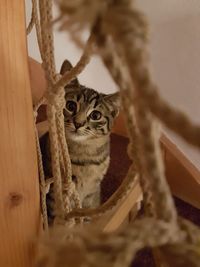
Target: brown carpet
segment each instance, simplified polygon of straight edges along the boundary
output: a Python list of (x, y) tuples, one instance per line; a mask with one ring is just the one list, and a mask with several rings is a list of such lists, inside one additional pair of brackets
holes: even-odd
[(128, 139), (124, 137), (115, 134), (111, 134), (111, 159), (109, 168), (105, 178), (104, 179), (102, 183), (102, 202), (104, 202), (114, 193), (121, 183), (124, 178), (131, 163), (130, 159), (128, 157), (126, 150), (128, 143)]

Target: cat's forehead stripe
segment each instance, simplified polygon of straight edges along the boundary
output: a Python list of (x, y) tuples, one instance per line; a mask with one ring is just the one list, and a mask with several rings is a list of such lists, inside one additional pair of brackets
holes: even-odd
[(96, 97), (96, 96), (99, 94), (91, 89), (89, 91), (88, 89), (87, 96), (87, 100), (90, 104), (92, 100), (92, 99)]
[(81, 99), (82, 95), (80, 94), (81, 93), (77, 94), (76, 99), (77, 97), (77, 101), (79, 101)]
[(82, 93), (83, 97), (85, 103), (86, 102), (87, 96), (84, 89), (83, 91), (82, 89)]
[[(83, 97), (83, 101), (86, 103), (91, 104), (94, 102), (94, 108), (99, 104), (100, 94), (92, 89), (86, 88), (82, 88), (80, 91), (80, 93)], [(77, 98), (77, 101), (79, 101), (82, 99), (80, 97), (79, 100)]]
[(109, 105), (107, 105), (105, 101), (102, 101), (103, 105), (107, 111), (110, 111)]
[(82, 86), (78, 89), (75, 89), (67, 94), (68, 96), (72, 96), (75, 97), (78, 102), (80, 101), (86, 103), (90, 104), (89, 105), (93, 104), (92, 105), (94, 109), (98, 107), (99, 106), (109, 112), (110, 112), (110, 108), (108, 103), (105, 100), (103, 96), (103, 94), (99, 93), (96, 91), (90, 88), (84, 87), (86, 86)]
[(93, 94), (89, 100), (90, 105), (93, 101), (94, 100), (98, 100), (99, 98), (99, 94), (95, 93), (96, 94)]
[(99, 97), (99, 95), (95, 102), (94, 107), (95, 108), (100, 104)]

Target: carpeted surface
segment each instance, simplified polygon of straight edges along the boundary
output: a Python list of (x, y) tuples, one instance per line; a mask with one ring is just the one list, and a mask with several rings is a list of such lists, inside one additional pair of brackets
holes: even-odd
[(128, 143), (128, 139), (124, 137), (115, 134), (111, 134), (111, 156), (110, 165), (107, 173), (102, 183), (102, 202), (105, 202), (116, 190), (119, 186), (126, 175), (128, 169), (131, 163), (130, 159), (128, 157), (126, 150)]
[[(126, 151), (128, 142), (127, 138), (119, 136), (115, 134), (111, 134), (111, 161), (109, 169), (105, 178), (102, 184), (102, 202), (106, 201), (118, 187), (122, 181), (126, 174), (131, 162), (128, 157)], [(197, 209), (179, 199), (175, 198), (174, 199), (177, 209), (179, 215), (190, 220), (196, 224), (200, 226), (200, 210)], [(134, 261), (131, 266), (134, 267), (156, 267), (153, 260), (152, 254), (150, 249), (146, 248), (138, 253)]]

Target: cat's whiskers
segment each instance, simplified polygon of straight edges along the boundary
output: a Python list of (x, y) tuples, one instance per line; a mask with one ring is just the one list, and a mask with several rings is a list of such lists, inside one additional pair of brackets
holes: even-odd
[(65, 127), (67, 130), (69, 134), (73, 134), (79, 136), (97, 137), (102, 136), (102, 134), (97, 134), (99, 133), (92, 131), (94, 130), (89, 130), (86, 128), (79, 128), (78, 131), (76, 131), (73, 123), (71, 122), (65, 122)]
[(85, 129), (83, 129), (83, 132), (85, 135), (96, 136), (96, 135), (93, 131)]

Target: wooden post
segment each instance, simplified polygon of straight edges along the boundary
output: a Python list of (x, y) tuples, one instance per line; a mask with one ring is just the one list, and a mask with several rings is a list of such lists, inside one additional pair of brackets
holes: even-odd
[(33, 266), (33, 258), (34, 252), (32, 244), (40, 227), (39, 194), (37, 163), (33, 118), (31, 94), (29, 77), (25, 27), (25, 16), (24, 1), (20, 0), (0, 0), (0, 98), (0, 240), (0, 266), (5, 267), (29, 267)]

